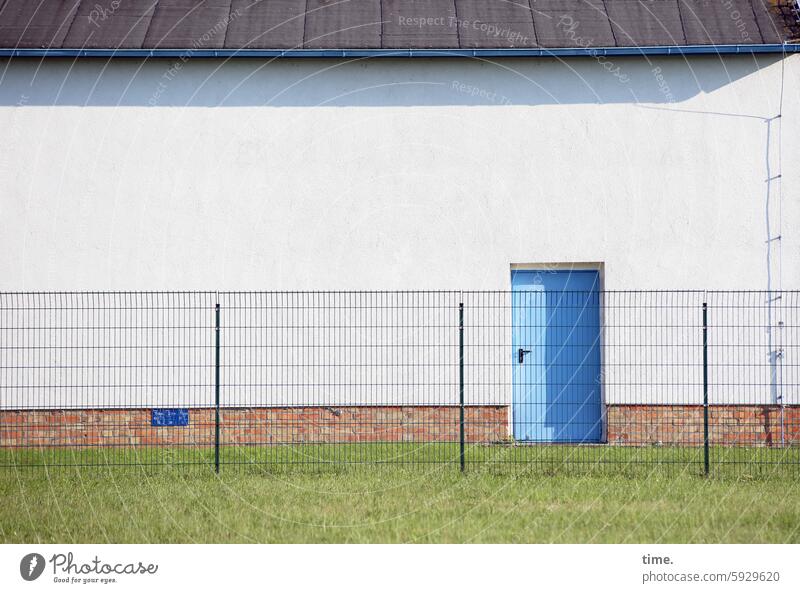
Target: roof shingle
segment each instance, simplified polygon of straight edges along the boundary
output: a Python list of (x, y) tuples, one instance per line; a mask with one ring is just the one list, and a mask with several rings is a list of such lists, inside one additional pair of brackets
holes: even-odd
[(449, 0), (187, 0), (0, 0), (0, 48), (105, 49), (130, 48), (153, 49), (326, 49), (548, 48), (768, 44), (795, 41), (800, 33), (794, 0)]

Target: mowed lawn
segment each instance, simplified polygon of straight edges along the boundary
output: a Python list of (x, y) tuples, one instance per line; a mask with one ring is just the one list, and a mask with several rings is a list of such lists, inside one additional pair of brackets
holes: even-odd
[(634, 476), (607, 470), (601, 475), (518, 466), (497, 468), (475, 464), (463, 475), (451, 464), (419, 464), (411, 465), (352, 465), (315, 467), (225, 466), (219, 476), (208, 466), (143, 466), (94, 468), (0, 467), (0, 542), (129, 542), (152, 543), (187, 542), (622, 542), (800, 542), (800, 496), (798, 480), (791, 476), (738, 476), (704, 478), (696, 473), (697, 466), (645, 467)]

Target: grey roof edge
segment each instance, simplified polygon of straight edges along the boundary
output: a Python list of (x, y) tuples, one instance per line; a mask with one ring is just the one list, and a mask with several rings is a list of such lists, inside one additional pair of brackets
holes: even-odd
[(628, 46), (558, 48), (546, 48), (404, 49), (221, 49), (85, 49), (51, 48), (0, 48), (0, 57), (35, 58), (181, 58), (185, 59), (196, 58), (399, 58), (438, 57), (461, 58), (548, 57), (640, 56), (713, 54), (718, 55), (747, 54), (787, 54), (800, 53), (800, 43), (779, 44), (644, 46), (640, 47)]

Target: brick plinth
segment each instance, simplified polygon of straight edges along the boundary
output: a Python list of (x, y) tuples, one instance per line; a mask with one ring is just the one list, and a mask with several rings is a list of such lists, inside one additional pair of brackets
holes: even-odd
[[(361, 407), (310, 407), (221, 409), (221, 443), (229, 445), (253, 445), (291, 443), (447, 442), (459, 440), (459, 408), (452, 406), (407, 406), (387, 407), (365, 406)], [(126, 410), (76, 410), (0, 411), (0, 447), (61, 446), (85, 447), (100, 446), (201, 446), (214, 444), (215, 433), (213, 409), (190, 409), (188, 426), (151, 427), (151, 411), (147, 409)], [(470, 406), (465, 409), (465, 436), (467, 441), (485, 443), (508, 440), (508, 409), (504, 406)]]
[[(454, 406), (352, 406), (342, 407), (225, 408), (221, 412), (221, 443), (229, 445), (246, 445), (318, 443), (439, 442), (456, 442), (459, 437), (459, 408)], [(121, 410), (68, 410), (0, 411), (0, 447), (111, 446), (210, 446), (215, 442), (214, 409), (190, 409), (188, 427), (152, 427), (150, 409), (125, 409)], [(612, 405), (607, 408), (607, 440), (610, 445), (645, 445), (652, 444), (698, 446), (703, 444), (703, 406), (629, 405)], [(709, 407), (709, 434), (711, 444), (738, 445), (759, 445), (800, 444), (800, 406), (785, 407), (757, 405), (728, 405)], [(508, 408), (504, 406), (470, 406), (465, 409), (465, 439), (471, 443), (493, 443), (508, 441)]]
[[(612, 405), (607, 408), (607, 434), (609, 444), (643, 445), (648, 444), (681, 445), (693, 446), (702, 445), (704, 438), (703, 406), (678, 405)], [(714, 445), (779, 445), (782, 441), (786, 444), (800, 444), (800, 406), (787, 406), (782, 409), (774, 405), (720, 405), (709, 407), (709, 442)]]

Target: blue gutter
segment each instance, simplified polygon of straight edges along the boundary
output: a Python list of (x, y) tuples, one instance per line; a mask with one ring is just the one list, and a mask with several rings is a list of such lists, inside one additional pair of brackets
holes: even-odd
[(677, 46), (542, 48), (456, 49), (295, 49), (288, 50), (272, 49), (98, 49), (30, 49), (0, 48), (0, 57), (63, 58), (229, 58), (429, 58), (442, 57), (475, 58), (606, 56), (626, 56), (687, 55), (710, 54), (716, 55), (776, 53), (800, 53), (800, 44), (746, 44), (742, 45), (695, 45)]

